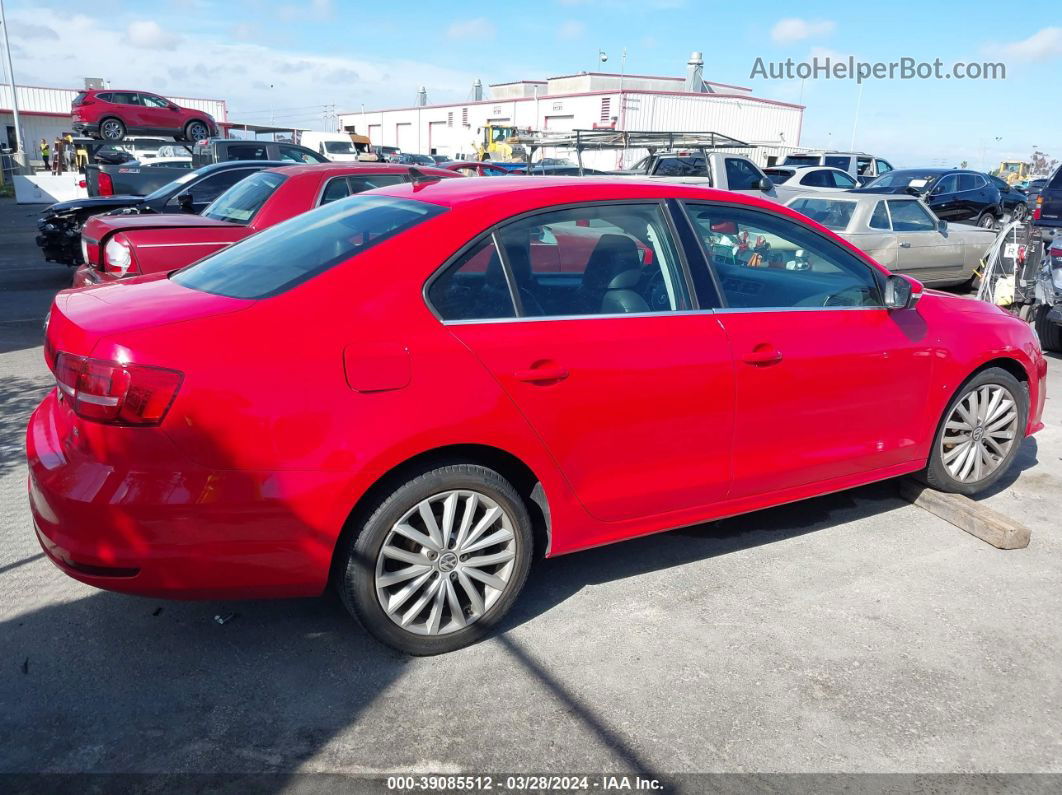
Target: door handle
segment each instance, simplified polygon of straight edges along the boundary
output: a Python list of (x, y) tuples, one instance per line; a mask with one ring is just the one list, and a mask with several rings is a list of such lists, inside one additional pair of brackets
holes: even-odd
[(911, 243), (909, 242), (904, 241), (897, 244), (902, 248), (909, 248), (911, 247)]
[(743, 357), (743, 361), (749, 364), (756, 365), (770, 365), (780, 362), (783, 358), (781, 353), (775, 346), (765, 343), (756, 346), (753, 350), (747, 353)]
[(513, 373), (515, 380), (531, 383), (551, 382), (562, 380), (568, 377), (569, 371), (565, 368), (561, 366), (553, 364), (543, 364), (526, 369), (522, 369)]

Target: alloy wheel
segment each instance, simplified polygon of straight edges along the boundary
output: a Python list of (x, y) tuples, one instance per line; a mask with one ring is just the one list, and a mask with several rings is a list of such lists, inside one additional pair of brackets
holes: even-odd
[(108, 140), (120, 140), (123, 135), (123, 128), (120, 122), (110, 119), (103, 123), (101, 130), (102, 137)]
[(197, 122), (193, 122), (188, 127), (188, 136), (191, 141), (197, 141), (205, 139), (208, 134), (207, 128), (204, 124)]
[(391, 527), (379, 551), (376, 564), (375, 587), (378, 600), (386, 615), (401, 628), (414, 634), (434, 636), (452, 633), (471, 625), (489, 611), (510, 585), (518, 552), (512, 519), (498, 503), (480, 492), (462, 489), (447, 491), (424, 499), (408, 511)]
[(959, 400), (948, 418), (940, 441), (942, 462), (950, 475), (959, 482), (968, 483), (983, 480), (997, 470), (1007, 457), (1017, 435), (1018, 408), (1013, 395), (1007, 388), (997, 384), (986, 384), (971, 390)]
[(980, 218), (979, 226), (983, 228), (990, 229), (995, 225), (995, 218), (990, 213), (986, 213)]

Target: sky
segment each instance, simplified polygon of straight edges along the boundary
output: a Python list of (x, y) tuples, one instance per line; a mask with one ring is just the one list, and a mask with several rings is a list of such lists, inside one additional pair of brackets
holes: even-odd
[[(426, 86), (430, 104), (468, 100), (476, 77), (487, 84), (592, 71), (619, 71), (626, 50), (626, 73), (682, 76), (691, 50), (703, 51), (705, 79), (752, 87), (757, 96), (806, 104), (800, 145), (846, 149), (852, 144), (901, 166), (960, 164), (987, 169), (1003, 159), (1026, 158), (1036, 147), (1062, 160), (1062, 9), (1057, 0), (1024, 2), (1011, 14), (996, 1), (935, 2), (896, 0), (885, 4), (761, 1), (753, 4), (696, 0), (537, 0), (531, 3), (473, 3), (393, 0), (371, 3), (331, 0), (102, 0), (80, 5), (6, 0), (14, 75), (18, 84), (78, 88), (85, 76), (102, 77), (113, 86), (227, 100), (231, 120), (326, 129), (331, 112), (413, 105), (419, 85)], [(1004, 63), (1006, 79), (869, 80), (860, 87), (854, 80), (753, 77), (754, 64), (827, 58), (876, 62), (941, 60), (946, 72), (956, 63)]]

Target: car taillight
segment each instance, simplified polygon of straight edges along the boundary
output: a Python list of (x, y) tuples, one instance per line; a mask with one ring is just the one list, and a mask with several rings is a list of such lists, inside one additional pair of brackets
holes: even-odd
[(1036, 205), (1033, 214), (1033, 220), (1041, 220), (1041, 215), (1042, 209), (1043, 199), (1042, 195), (1038, 195), (1036, 201)]
[(109, 196), (114, 195), (114, 189), (111, 177), (107, 173), (100, 172), (98, 175), (98, 183), (99, 195), (104, 196)]
[(78, 187), (82, 189), (86, 188), (87, 186), (87, 181), (85, 180), (80, 180), (78, 183)]
[(55, 359), (54, 373), (61, 395), (70, 401), (73, 411), (82, 418), (110, 424), (129, 426), (147, 426), (159, 424), (165, 416), (179, 389), (184, 376), (180, 372), (163, 368), (101, 360), (59, 352)]
[(130, 270), (136, 270), (132, 251), (126, 239), (120, 233), (109, 240), (104, 248), (103, 259), (104, 270), (109, 272), (116, 273), (121, 277), (127, 275)]

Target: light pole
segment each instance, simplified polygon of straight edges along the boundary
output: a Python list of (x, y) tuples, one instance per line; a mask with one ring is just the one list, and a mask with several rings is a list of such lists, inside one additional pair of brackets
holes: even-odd
[[(0, 0), (0, 25), (3, 29), (4, 48), (6, 55), (8, 77), (12, 95), (13, 120), (15, 131), (15, 144), (16, 152), (24, 150), (21, 131), (17, 95), (14, 79), (10, 47), (3, 0)], [(28, 166), (28, 154), (26, 160)]]

